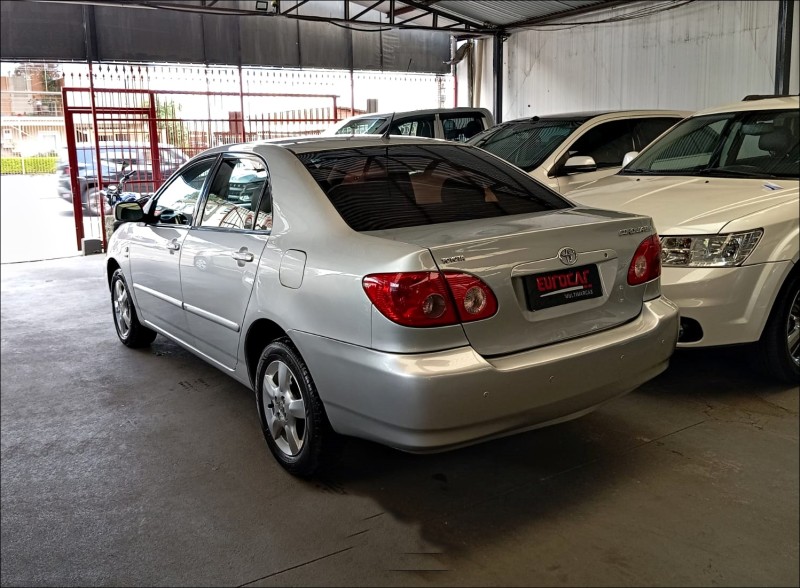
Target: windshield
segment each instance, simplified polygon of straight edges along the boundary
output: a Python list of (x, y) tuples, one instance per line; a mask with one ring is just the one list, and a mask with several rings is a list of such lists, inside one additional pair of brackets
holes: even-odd
[(622, 171), (621, 175), (637, 175), (642, 174), (766, 178), (797, 178), (800, 159), (798, 148), (800, 140), (800, 122), (797, 110), (769, 110), (727, 113), (690, 118), (680, 123), (654, 143)]
[(512, 163), (526, 171), (531, 171), (541, 165), (548, 156), (576, 129), (582, 124), (583, 120), (527, 120), (514, 122), (499, 126), (473, 138), (469, 143), (485, 150)]
[(379, 128), (388, 120), (384, 117), (372, 117), (370, 118), (362, 118), (350, 121), (336, 131), (336, 135), (345, 134), (371, 134), (376, 133)]
[(396, 144), (392, 145), (304, 153), (297, 155), (347, 224), (356, 231), (371, 231), (542, 212), (570, 207), (569, 203), (516, 168), (487, 155), (480, 150), (453, 144), (437, 144), (415, 145)]

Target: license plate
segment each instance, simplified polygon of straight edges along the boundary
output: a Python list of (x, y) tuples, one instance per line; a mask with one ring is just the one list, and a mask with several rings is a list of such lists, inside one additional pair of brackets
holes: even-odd
[(595, 264), (559, 270), (524, 277), (525, 291), (529, 310), (539, 310), (577, 301), (595, 298), (602, 296), (602, 286), (597, 266)]

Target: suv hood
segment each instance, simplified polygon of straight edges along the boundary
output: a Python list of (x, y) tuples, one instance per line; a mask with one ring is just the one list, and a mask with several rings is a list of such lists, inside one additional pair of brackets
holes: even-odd
[(615, 175), (598, 180), (567, 194), (566, 198), (582, 205), (648, 215), (652, 217), (659, 234), (716, 234), (728, 223), (734, 220), (798, 198), (800, 182), (796, 179), (766, 179), (669, 176)]

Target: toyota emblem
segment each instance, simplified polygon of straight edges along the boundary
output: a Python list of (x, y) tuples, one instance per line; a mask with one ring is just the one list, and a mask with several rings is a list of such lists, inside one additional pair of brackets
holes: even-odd
[(562, 263), (566, 265), (573, 265), (577, 260), (577, 253), (573, 248), (569, 247), (564, 247), (558, 251), (558, 256)]

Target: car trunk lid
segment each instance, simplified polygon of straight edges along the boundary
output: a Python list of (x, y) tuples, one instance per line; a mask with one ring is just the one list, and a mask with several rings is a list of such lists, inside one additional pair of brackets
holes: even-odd
[(501, 355), (550, 344), (610, 328), (635, 318), (641, 312), (644, 285), (629, 286), (627, 282), (628, 269), (634, 253), (641, 241), (654, 232), (649, 218), (616, 212), (577, 208), (523, 215), (375, 231), (368, 234), (418, 245), (430, 251), (439, 269), (445, 272), (462, 272), (476, 276), (491, 288), (498, 300), (498, 310), (491, 318), (463, 323), (465, 334), (475, 350), (485, 356)]

